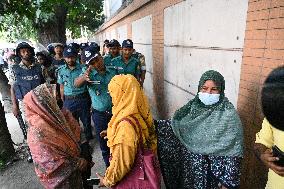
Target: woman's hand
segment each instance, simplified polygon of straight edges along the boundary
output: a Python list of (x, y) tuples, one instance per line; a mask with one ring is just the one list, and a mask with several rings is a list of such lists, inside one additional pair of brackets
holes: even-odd
[(103, 180), (104, 180), (104, 177), (98, 173), (96, 173), (97, 177), (100, 179), (100, 183), (99, 183), (98, 187), (105, 187)]
[(219, 182), (218, 187), (220, 189), (228, 189), (226, 187)]
[(264, 151), (265, 152), (260, 155), (260, 158), (262, 161), (267, 167), (271, 169), (277, 174), (283, 177), (284, 177), (284, 167), (279, 166), (274, 163), (280, 159), (278, 157), (274, 157), (272, 151), (272, 149), (268, 149)]
[(84, 158), (79, 158), (77, 163), (77, 167), (81, 172), (86, 170), (88, 165), (87, 159), (86, 161)]
[(101, 137), (105, 139), (107, 139), (107, 130), (103, 130), (100, 134)]

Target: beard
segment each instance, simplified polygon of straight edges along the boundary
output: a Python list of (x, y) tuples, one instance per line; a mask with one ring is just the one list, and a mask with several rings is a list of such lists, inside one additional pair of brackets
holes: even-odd
[(23, 61), (24, 60), (29, 62), (34, 60), (33, 56), (27, 56), (25, 57), (21, 57)]
[(72, 62), (74, 61), (70, 62), (68, 62), (66, 63), (70, 66), (75, 66), (76, 64), (76, 62)]

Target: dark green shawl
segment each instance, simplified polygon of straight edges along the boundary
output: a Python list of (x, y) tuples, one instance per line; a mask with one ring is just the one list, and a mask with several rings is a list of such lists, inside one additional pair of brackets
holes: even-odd
[(224, 95), (225, 85), (225, 81), (222, 75), (218, 72), (213, 70), (209, 70), (202, 75), (199, 82), (198, 91), (199, 91), (202, 85), (208, 80), (213, 80), (216, 84), (220, 92), (220, 99), (218, 103), (207, 106), (202, 103), (199, 99), (198, 94), (183, 107), (176, 111), (172, 119), (172, 127), (175, 134), (179, 139), (191, 152), (206, 155), (229, 156), (236, 156), (241, 157), (243, 154), (243, 133), (241, 121), (234, 107)]

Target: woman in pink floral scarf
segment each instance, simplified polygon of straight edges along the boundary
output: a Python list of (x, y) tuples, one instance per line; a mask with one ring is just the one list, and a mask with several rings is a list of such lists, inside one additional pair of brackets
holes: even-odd
[(57, 105), (56, 100), (49, 91), (48, 87), (44, 83), (31, 91), (25, 96), (24, 101), (26, 107), (27, 119), (30, 125), (28, 132), (27, 141), (34, 160), (35, 168), (36, 173), (44, 187), (48, 189), (55, 188), (74, 188), (78, 189), (83, 188), (81, 176), (80, 172), (86, 168), (87, 163), (85, 159), (79, 157), (80, 153), (79, 141), (80, 139), (80, 128), (78, 122), (72, 117), (71, 113), (66, 110), (61, 111)]

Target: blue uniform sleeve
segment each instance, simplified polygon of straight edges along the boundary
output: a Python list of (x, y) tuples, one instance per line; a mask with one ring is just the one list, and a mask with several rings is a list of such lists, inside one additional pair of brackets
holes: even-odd
[(87, 68), (86, 66), (81, 68), (83, 69), (82, 70), (80, 75), (79, 76), (85, 75), (83, 74), (86, 72)]
[(57, 78), (58, 76), (57, 81), (58, 84), (63, 84), (64, 83), (63, 78), (63, 76), (61, 68), (60, 67), (56, 70), (57, 74)]

